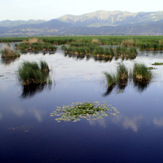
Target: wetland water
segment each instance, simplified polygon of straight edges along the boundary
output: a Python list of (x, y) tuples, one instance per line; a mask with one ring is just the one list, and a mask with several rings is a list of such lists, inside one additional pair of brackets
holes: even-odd
[[(138, 87), (130, 81), (124, 90), (115, 87), (110, 94), (107, 92), (106, 82), (103, 72), (107, 72), (112, 73), (116, 72), (117, 63), (122, 60), (107, 62), (94, 61), (94, 59), (80, 59), (65, 57), (63, 52), (59, 48), (54, 55), (31, 54), (21, 55), (21, 57), (10, 63), (5, 63), (0, 61), (0, 148), (0, 162), (79, 162), (126, 162), (163, 162), (163, 158), (162, 154), (163, 148), (163, 142), (162, 138), (163, 132), (163, 66), (156, 66), (157, 69), (152, 70), (153, 76), (152, 81), (145, 87)], [(71, 122), (57, 122), (54, 117), (50, 117), (50, 113), (55, 110), (57, 106), (69, 105), (73, 102), (81, 102), (105, 101), (118, 109), (120, 113), (115, 116), (111, 116), (100, 120), (94, 121), (82, 119), (81, 121), (75, 123)], [(23, 61), (38, 61), (45, 60), (51, 69), (50, 74), (53, 82), (50, 87), (47, 86), (24, 91), (17, 78), (17, 70)], [(163, 62), (163, 54), (159, 53), (143, 52), (134, 60), (123, 61), (127, 68), (132, 68), (135, 62), (144, 63), (150, 67), (153, 62)]]

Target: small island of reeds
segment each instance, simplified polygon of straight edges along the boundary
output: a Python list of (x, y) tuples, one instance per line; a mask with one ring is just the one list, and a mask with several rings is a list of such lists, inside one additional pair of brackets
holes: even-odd
[(163, 63), (157, 62), (153, 63), (152, 65), (158, 66), (159, 65), (163, 65)]
[(1, 58), (6, 59), (14, 59), (20, 57), (20, 54), (16, 51), (12, 49), (9, 45), (7, 45), (3, 47), (1, 51)]
[(152, 77), (152, 73), (151, 73), (150, 69), (143, 64), (134, 63), (133, 71), (129, 74), (127, 69), (124, 64), (119, 64), (119, 66), (117, 68), (117, 74), (110, 74), (106, 72), (104, 72), (104, 74), (106, 78), (107, 82), (107, 86), (108, 88), (106, 93), (105, 93), (106, 95), (111, 92), (114, 87), (114, 86), (118, 84), (118, 86), (120, 89), (124, 89), (127, 83), (129, 78), (132, 78), (135, 85), (139, 86), (140, 85), (146, 86), (150, 81)]
[(118, 112), (119, 113), (117, 109), (116, 108), (111, 106), (111, 105), (100, 104), (99, 102), (92, 102), (94, 103), (87, 102), (81, 103), (83, 102), (77, 102), (79, 103), (74, 103), (69, 106), (56, 107), (58, 108), (49, 115), (52, 117), (57, 116), (60, 118), (56, 118), (56, 121), (60, 122), (63, 121), (71, 121), (75, 122), (79, 121), (84, 118), (88, 120), (92, 120), (103, 119), (105, 117), (111, 116), (111, 115), (115, 116)]
[(37, 84), (41, 84), (50, 83), (51, 81), (49, 77), (49, 69), (48, 64), (44, 61), (40, 61), (40, 64), (39, 64), (35, 62), (29, 62), (28, 61), (24, 62), (19, 68), (18, 71), (18, 75), (19, 79), (24, 86), (26, 85)]
[(80, 55), (84, 55), (88, 57), (89, 56), (93, 57), (97, 60), (98, 58), (104, 60), (112, 60), (113, 58), (118, 59), (118, 58), (127, 59), (135, 59), (138, 53), (135, 47), (124, 47), (126, 46), (110, 47), (106, 48), (99, 46), (96, 42), (94, 43), (81, 43), (75, 42), (77, 43), (72, 43), (67, 46), (63, 45), (62, 48), (63, 51), (64, 49), (65, 54), (68, 54), (76, 56)]
[(152, 74), (150, 70), (143, 64), (141, 64), (135, 63), (133, 70), (133, 79), (137, 81), (138, 82), (149, 82), (151, 80)]
[(30, 39), (26, 41), (24, 41), (18, 45), (19, 44), (15, 44), (16, 49), (21, 51), (22, 53), (33, 52), (35, 53), (40, 51), (45, 52), (55, 52), (57, 49), (57, 47), (49, 43), (46, 43), (41, 40), (37, 39), (38, 38), (32, 38), (34, 39)]

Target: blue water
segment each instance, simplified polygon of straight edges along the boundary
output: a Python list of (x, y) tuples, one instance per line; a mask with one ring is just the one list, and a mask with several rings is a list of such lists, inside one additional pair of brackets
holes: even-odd
[[(107, 72), (114, 73), (118, 64), (121, 60), (109, 62), (101, 62), (92, 60), (80, 59), (65, 57), (63, 53), (59, 48), (55, 55), (29, 54), (23, 55), (18, 59), (9, 63), (0, 62), (0, 67), (0, 156), (0, 162), (57, 162), (61, 163), (74, 162), (120, 162), (124, 163), (131, 162), (163, 162), (163, 158), (162, 154), (163, 148), (163, 99), (163, 66), (156, 66), (157, 69), (152, 70), (153, 76), (152, 80), (146, 88), (140, 88), (136, 86), (131, 82), (122, 90), (116, 87), (108, 94), (104, 94), (107, 90), (106, 81), (103, 72)], [(73, 102), (81, 102), (88, 101), (88, 102), (97, 101), (105, 101), (118, 109), (120, 113), (115, 116), (111, 116), (103, 119), (94, 121), (82, 120), (76, 123), (70, 122), (57, 122), (54, 117), (50, 117), (50, 113), (56, 109), (56, 106), (69, 105)], [(51, 77), (53, 82), (52, 86), (34, 90), (30, 92), (23, 92), (22, 87), (17, 78), (17, 71), (22, 62), (27, 61), (37, 61), (44, 60), (49, 64)], [(156, 54), (143, 52), (133, 61), (128, 60), (123, 62), (130, 70), (135, 62), (144, 63), (148, 66), (155, 62), (163, 62), (163, 57), (161, 53), (157, 52)]]

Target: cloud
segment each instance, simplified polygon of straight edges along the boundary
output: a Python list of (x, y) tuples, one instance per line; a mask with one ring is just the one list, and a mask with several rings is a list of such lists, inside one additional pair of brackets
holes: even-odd
[(163, 117), (159, 117), (161, 118), (154, 118), (153, 120), (153, 124), (159, 127), (163, 127)]
[(24, 110), (18, 107), (13, 106), (11, 109), (14, 114), (20, 117), (23, 116), (24, 112)]
[(30, 112), (32, 113), (37, 120), (37, 121), (41, 123), (43, 120), (41, 112), (40, 112), (36, 109), (32, 109)]
[(130, 129), (134, 131), (134, 132), (138, 132), (139, 122), (142, 118), (141, 116), (137, 116), (139, 117), (128, 118), (126, 117), (123, 122), (122, 125), (125, 129)]
[(98, 125), (104, 128), (106, 128), (106, 124), (104, 119), (100, 119), (96, 120), (90, 120), (88, 121), (90, 126), (94, 126)]
[(127, 117), (123, 115), (118, 115), (120, 116), (115, 116), (115, 118), (111, 121), (114, 123), (121, 126), (125, 129), (130, 129), (134, 132), (138, 132), (139, 126), (140, 121), (142, 120), (143, 116), (139, 115), (140, 116), (128, 117)]

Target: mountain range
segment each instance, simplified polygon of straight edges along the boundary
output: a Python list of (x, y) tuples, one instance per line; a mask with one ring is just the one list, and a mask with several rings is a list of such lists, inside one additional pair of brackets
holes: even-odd
[(163, 11), (153, 12), (139, 12), (135, 13), (120, 11), (97, 11), (94, 12), (77, 16), (71, 15), (66, 15), (59, 18), (46, 21), (42, 20), (16, 21), (7, 20), (3, 21), (0, 21), (0, 37), (19, 36), (50, 36), (54, 35), (59, 36), (64, 35), (163, 35)]

